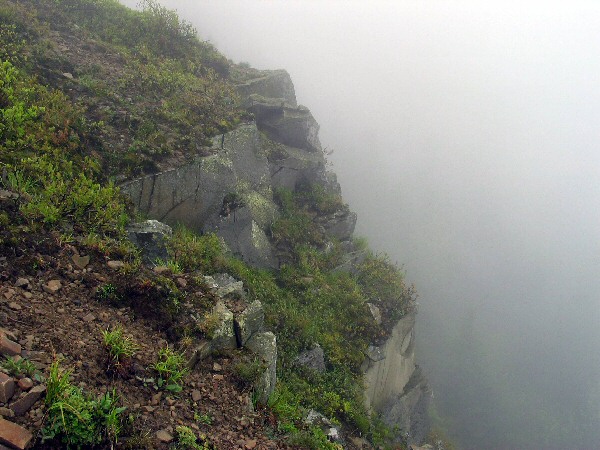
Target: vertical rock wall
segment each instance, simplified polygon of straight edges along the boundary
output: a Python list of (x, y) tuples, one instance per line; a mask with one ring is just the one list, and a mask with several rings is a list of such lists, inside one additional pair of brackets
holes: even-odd
[(399, 429), (399, 437), (406, 439), (410, 442), (421, 443), (428, 433), (429, 425), (427, 410), (431, 396), (431, 391), (427, 382), (420, 369), (415, 363), (414, 329), (416, 313), (412, 312), (400, 319), (393, 329), (391, 335), (383, 345), (377, 347), (373, 346), (369, 348), (364, 367), (366, 390), (366, 404), (369, 409), (381, 415), (384, 422), (392, 427)]

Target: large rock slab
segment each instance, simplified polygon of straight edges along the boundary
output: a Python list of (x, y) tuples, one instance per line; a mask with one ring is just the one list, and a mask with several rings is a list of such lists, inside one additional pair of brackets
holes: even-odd
[(237, 280), (227, 273), (222, 273), (220, 274), (216, 274), (212, 276), (205, 276), (204, 279), (209, 286), (211, 290), (217, 297), (224, 298), (228, 296), (232, 296), (243, 297), (245, 294), (242, 281)]
[(246, 107), (250, 106), (249, 97), (254, 94), (267, 98), (272, 98), (277, 99), (292, 106), (297, 106), (294, 86), (290, 76), (285, 70), (266, 70), (257, 72), (254, 76), (242, 83), (236, 86), (238, 92), (242, 98), (242, 106)]
[(357, 219), (356, 213), (346, 210), (340, 210), (330, 215), (319, 218), (318, 222), (324, 229), (327, 235), (334, 237), (341, 241), (349, 240), (352, 236), (354, 231)]
[(277, 217), (277, 208), (273, 201), (271, 174), (266, 152), (261, 146), (262, 138), (255, 124), (246, 124), (214, 141), (215, 154), (200, 158), (190, 164), (128, 182), (121, 186), (122, 191), (130, 197), (138, 210), (149, 217), (171, 225), (181, 223), (198, 232), (214, 231), (221, 237), (232, 252), (249, 263), (261, 267), (277, 267), (266, 232)]
[(1, 418), (0, 419), (0, 444), (4, 444), (14, 449), (23, 450), (28, 447), (29, 444), (33, 438), (33, 434), (26, 429), (14, 423)]
[(416, 367), (414, 349), (414, 335), (415, 313), (410, 313), (398, 321), (392, 331), (391, 335), (382, 346), (370, 346), (367, 353), (364, 366), (367, 402), (367, 406), (378, 412), (388, 399), (396, 396), (402, 393)]
[(140, 249), (144, 262), (149, 263), (154, 263), (159, 259), (165, 261), (169, 258), (166, 243), (167, 239), (172, 235), (172, 228), (165, 224), (156, 220), (145, 220), (147, 221), (132, 224), (127, 229), (128, 238), (132, 242)]
[(10, 408), (14, 411), (15, 415), (19, 416), (25, 414), (44, 394), (46, 390), (46, 385), (38, 385), (25, 394), (20, 398), (11, 404)]
[(246, 344), (246, 347), (262, 359), (266, 366), (266, 369), (259, 379), (255, 387), (258, 395), (258, 402), (262, 404), (266, 404), (270, 396), (274, 391), (276, 383), (277, 352), (276, 337), (272, 332), (261, 332), (253, 335)]
[(384, 423), (398, 430), (398, 441), (401, 441), (400, 437), (408, 437), (407, 441), (419, 444), (424, 441), (429, 431), (430, 423), (428, 408), (431, 401), (431, 389), (426, 379), (423, 375), (421, 370), (418, 366), (411, 376), (409, 382), (402, 393), (394, 397), (390, 397), (386, 403), (381, 407), (381, 417)]
[(283, 144), (313, 152), (321, 152), (322, 148), (318, 137), (319, 125), (307, 108), (301, 105), (294, 107), (286, 104), (278, 99), (267, 98), (256, 95), (250, 97), (251, 103), (248, 109), (254, 114), (257, 123), (260, 130), (265, 132), (275, 141)]
[(261, 302), (257, 300), (251, 304), (240, 314), (235, 318), (234, 322), (238, 346), (244, 346), (253, 335), (263, 330), (265, 315)]
[(299, 354), (297, 358), (294, 361), (295, 364), (305, 367), (320, 373), (324, 372), (326, 368), (324, 356), (324, 352), (321, 346), (317, 345), (313, 348), (305, 351)]
[(231, 160), (224, 155), (216, 154), (201, 159), (190, 164), (137, 179), (121, 185), (121, 191), (131, 198), (136, 209), (151, 218), (173, 225), (179, 222), (197, 231), (201, 231), (204, 223), (210, 216), (218, 216), (224, 197), (236, 183), (236, 179)]
[(366, 408), (379, 414), (385, 423), (398, 430), (397, 437), (399, 442), (404, 437), (409, 436), (409, 442), (421, 443), (429, 431), (429, 422), (427, 410), (431, 396), (431, 390), (426, 379), (415, 362), (414, 327), (416, 317), (414, 311), (401, 318), (394, 327), (390, 336), (382, 346), (369, 346), (363, 367), (366, 388), (365, 393)]
[(214, 329), (211, 336), (210, 347), (211, 352), (228, 349), (233, 349), (237, 348), (237, 343), (234, 330), (233, 314), (220, 299), (214, 307), (211, 313), (211, 320), (215, 321)]
[(317, 184), (326, 185), (328, 182), (326, 174), (326, 162), (322, 152), (311, 152), (275, 142), (263, 136), (263, 148), (266, 150), (271, 174), (271, 183), (274, 188), (284, 188), (294, 191), (299, 185), (304, 185)]
[(254, 219), (255, 215), (253, 211), (250, 207), (242, 207), (231, 213), (207, 224), (207, 230), (215, 232), (218, 235), (226, 242), (229, 249), (234, 255), (238, 256), (250, 265), (261, 268), (274, 268), (278, 267), (278, 261), (275, 256), (273, 248), (264, 228)]

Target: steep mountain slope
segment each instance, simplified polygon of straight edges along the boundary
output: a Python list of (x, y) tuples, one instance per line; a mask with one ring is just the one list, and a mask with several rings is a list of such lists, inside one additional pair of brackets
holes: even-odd
[[(318, 138), (318, 125), (305, 107), (297, 105), (291, 80), (284, 71), (264, 72), (231, 64), (210, 45), (197, 40), (193, 28), (153, 1), (143, 1), (144, 12), (131, 11), (112, 0), (0, 1), (0, 80), (2, 193), (0, 197), (2, 325), (7, 342), (23, 341), (19, 354), (37, 365), (37, 383), (47, 388), (45, 403), (9, 420), (38, 433), (33, 441), (38, 448), (67, 444), (145, 448), (281, 448), (292, 445), (314, 448), (369, 448), (371, 444), (404, 446), (411, 442), (422, 442), (427, 432), (427, 384), (414, 362), (414, 290), (406, 285), (398, 268), (383, 255), (375, 255), (352, 237), (356, 217), (343, 202), (335, 176), (328, 172)], [(162, 220), (176, 227), (172, 237), (161, 225), (141, 234), (154, 238), (152, 254), (131, 244), (126, 230), (135, 213)], [(259, 324), (243, 339), (247, 316)], [(19, 398), (4, 400), (7, 417)], [(180, 380), (185, 371), (178, 358), (189, 361), (190, 373)], [(70, 384), (59, 367), (73, 370)], [(277, 340), (276, 356), (264, 349)], [(64, 410), (74, 412), (66, 421)]]

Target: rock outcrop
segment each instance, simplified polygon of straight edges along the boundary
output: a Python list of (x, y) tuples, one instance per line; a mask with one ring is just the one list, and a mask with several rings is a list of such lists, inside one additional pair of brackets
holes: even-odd
[(156, 220), (147, 220), (147, 221), (136, 223), (131, 225), (127, 228), (128, 238), (140, 249), (144, 262), (152, 264), (159, 260), (166, 261), (169, 256), (166, 247), (166, 239), (172, 235), (172, 229), (167, 225)]
[(271, 332), (262, 332), (254, 334), (247, 342), (246, 346), (260, 358), (264, 363), (266, 368), (260, 377), (256, 385), (258, 396), (257, 396), (259, 403), (266, 404), (270, 396), (274, 391), (276, 383), (277, 351), (276, 336)]
[(265, 405), (276, 386), (277, 352), (277, 340), (275, 334), (265, 330), (264, 324), (265, 314), (260, 301), (255, 301), (246, 307), (244, 311), (235, 315), (225, 304), (223, 298), (230, 296), (239, 296), (244, 292), (242, 282), (234, 279), (227, 274), (219, 274), (214, 277), (206, 277), (216, 295), (220, 297), (209, 315), (199, 320), (199, 328), (204, 329), (207, 336), (188, 349), (187, 353), (188, 367), (193, 368), (203, 359), (214, 353), (241, 348), (245, 348), (251, 351), (263, 364), (264, 368), (254, 385), (258, 402)]
[(431, 396), (431, 390), (421, 370), (415, 363), (414, 335), (415, 313), (411, 312), (399, 320), (393, 329), (390, 337), (380, 346), (370, 346), (367, 355), (363, 368), (365, 374), (366, 394), (366, 403), (368, 408), (378, 413), (386, 424), (399, 430), (398, 438), (406, 439), (410, 442), (421, 443), (427, 435), (429, 427), (427, 410)]
[(267, 98), (279, 99), (288, 105), (296, 106), (297, 104), (294, 86), (290, 76), (285, 70), (272, 70), (259, 72), (254, 76), (250, 77), (242, 83), (238, 84), (237, 90), (242, 98), (244, 108), (251, 106), (251, 95), (258, 95)]
[(245, 346), (251, 337), (255, 334), (262, 331), (264, 327), (265, 314), (261, 302), (257, 300), (251, 304), (240, 314), (236, 318), (234, 322), (235, 331), (237, 342), (240, 347)]
[[(318, 137), (318, 125), (306, 107), (296, 106), (292, 83), (285, 71), (275, 71), (262, 74), (241, 84), (240, 91), (246, 96), (244, 101), (255, 114), (256, 121), (242, 126), (215, 139), (209, 156), (199, 157), (189, 164), (127, 182), (121, 186), (122, 191), (129, 196), (138, 210), (149, 217), (171, 225), (181, 223), (199, 232), (213, 231), (222, 238), (232, 252), (254, 267), (277, 268), (280, 262), (269, 238), (270, 227), (280, 214), (273, 200), (273, 191), (279, 187), (294, 190), (301, 185), (319, 184), (329, 191), (339, 193), (340, 189), (335, 177), (327, 173), (324, 157)], [(333, 238), (345, 240), (351, 237), (356, 221), (355, 213), (344, 210), (319, 218), (319, 224)]]

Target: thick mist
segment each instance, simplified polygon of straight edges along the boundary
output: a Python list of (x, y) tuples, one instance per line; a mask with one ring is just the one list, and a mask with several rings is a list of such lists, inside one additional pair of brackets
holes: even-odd
[(600, 5), (596, 2), (569, 2), (389, 1), (244, 0), (196, 1), (162, 1), (195, 25), (202, 36), (235, 61), (245, 61), (258, 68), (285, 68), (291, 73), (299, 102), (308, 106), (321, 126), (321, 141), (329, 151), (346, 199), (359, 215), (357, 234), (366, 236), (374, 248), (385, 251), (405, 267), (408, 280), (415, 283), (420, 294), (417, 355), (433, 386), (440, 422), (461, 447), (496, 449), (600, 449), (600, 80)]

